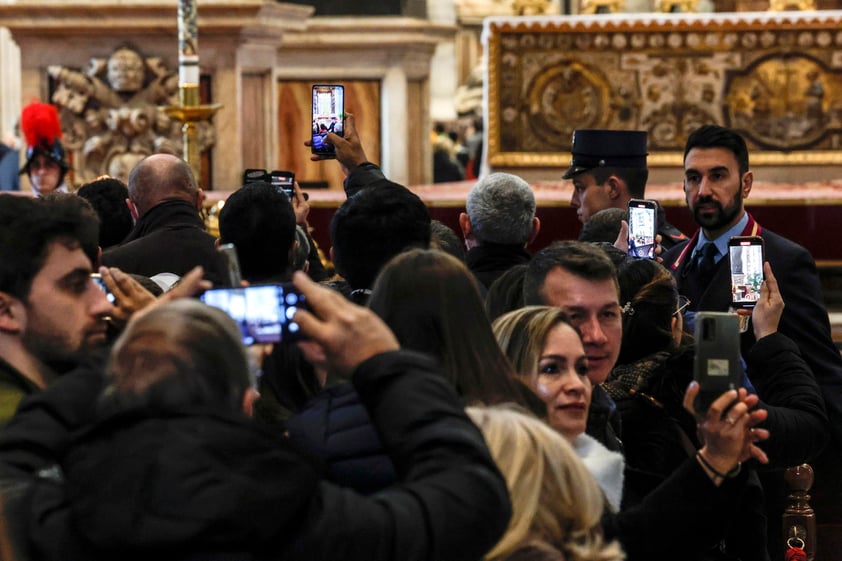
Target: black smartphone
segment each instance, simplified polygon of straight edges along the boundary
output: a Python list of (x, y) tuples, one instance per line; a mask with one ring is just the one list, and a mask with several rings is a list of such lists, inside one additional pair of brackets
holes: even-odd
[(105, 294), (107, 300), (111, 303), (115, 303), (116, 299), (115, 295), (109, 290), (105, 282), (99, 273), (91, 273), (90, 277), (94, 282)]
[(344, 86), (340, 85), (317, 84), (312, 86), (312, 125), (311, 148), (312, 153), (327, 156), (335, 155), (335, 147), (326, 141), (328, 132), (332, 132), (340, 136), (344, 136), (344, 120), (345, 116), (344, 99)]
[(739, 236), (730, 238), (729, 243), (729, 260), (731, 284), (732, 306), (736, 308), (753, 308), (760, 297), (760, 291), (764, 278), (763, 266), (764, 262), (764, 246), (763, 239), (758, 236)]
[(652, 200), (631, 199), (628, 205), (628, 243), (629, 247), (628, 254), (634, 258), (655, 259), (655, 238), (657, 230), (657, 223), (658, 203)]
[(236, 249), (234, 244), (221, 244), (218, 248), (219, 253), (222, 255), (224, 261), (227, 274), (227, 283), (229, 287), (236, 288), (241, 286), (242, 276)]
[(241, 288), (232, 288), (212, 289), (204, 292), (200, 298), (207, 304), (221, 309), (236, 321), (240, 328), (243, 343), (247, 345), (269, 343), (289, 343), (304, 339), (304, 335), (293, 318), (298, 308), (306, 308), (305, 297), (290, 283), (268, 285), (260, 285)]
[(742, 375), (742, 368), (740, 358), (740, 341), (739, 318), (737, 314), (720, 312), (703, 312), (696, 313), (694, 336), (695, 342), (694, 379), (699, 383), (700, 391), (695, 404), (696, 413), (704, 414), (712, 402), (727, 390), (739, 388)]
[(293, 200), (294, 192), (294, 187), (295, 175), (292, 171), (274, 170), (270, 173), (270, 181), (273, 186), (275, 186), (277, 190), (284, 192), (291, 201)]

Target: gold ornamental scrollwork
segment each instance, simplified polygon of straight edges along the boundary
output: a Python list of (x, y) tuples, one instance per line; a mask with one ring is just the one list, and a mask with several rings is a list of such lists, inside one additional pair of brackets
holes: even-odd
[(686, 136), (703, 124), (713, 123), (737, 129), (746, 136), (754, 162), (775, 165), (842, 165), (842, 11), (790, 12), (774, 13), (688, 14), (630, 14), (622, 16), (569, 16), (562, 18), (489, 18), (485, 24), (488, 57), (487, 94), (488, 159), (492, 166), (561, 167), (568, 165), (572, 129), (590, 127), (649, 131), (649, 165), (654, 166), (680, 166)]

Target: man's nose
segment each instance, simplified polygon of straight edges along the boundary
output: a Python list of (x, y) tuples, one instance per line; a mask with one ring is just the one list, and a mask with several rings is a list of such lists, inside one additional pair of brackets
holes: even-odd
[(597, 317), (591, 316), (579, 325), (579, 328), (582, 334), (582, 338), (584, 343), (599, 344), (604, 343), (607, 339), (600, 323)]

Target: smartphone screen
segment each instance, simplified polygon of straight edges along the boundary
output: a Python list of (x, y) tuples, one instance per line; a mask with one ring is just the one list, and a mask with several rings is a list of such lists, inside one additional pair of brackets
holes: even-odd
[(628, 254), (633, 257), (655, 259), (655, 238), (657, 226), (657, 202), (653, 200), (644, 200), (632, 199), (628, 206), (628, 218), (629, 232), (628, 241), (629, 245)]
[(764, 253), (763, 239), (758, 236), (750, 236), (746, 237), (734, 237), (729, 240), (729, 251), (732, 305), (736, 308), (753, 308), (760, 297), (760, 289), (764, 279), (763, 267)]
[(344, 86), (338, 85), (317, 85), (312, 86), (312, 136), (311, 149), (313, 154), (330, 155), (335, 155), (335, 147), (326, 141), (329, 132), (333, 132), (339, 136), (343, 136), (345, 111), (344, 104)]
[(270, 175), (271, 179), (271, 184), (276, 187), (277, 190), (284, 192), (292, 202), (294, 191), (295, 174), (290, 171), (273, 170)]
[(274, 285), (261, 285), (242, 288), (214, 289), (206, 291), (200, 299), (207, 304), (221, 309), (234, 319), (240, 328), (243, 343), (247, 345), (263, 343), (293, 342), (304, 338), (298, 324), (292, 319), (299, 307), (305, 307), (305, 297), (290, 283)]
[(742, 375), (742, 368), (740, 360), (740, 341), (739, 318), (735, 313), (712, 312), (699, 312), (696, 316), (694, 335), (695, 349), (694, 378), (701, 388), (695, 405), (696, 413), (704, 413), (713, 401), (726, 391), (739, 387)]
[(115, 303), (116, 298), (112, 292), (108, 288), (100, 274), (96, 273), (91, 273), (91, 278), (97, 285), (105, 294), (107, 300), (111, 303)]

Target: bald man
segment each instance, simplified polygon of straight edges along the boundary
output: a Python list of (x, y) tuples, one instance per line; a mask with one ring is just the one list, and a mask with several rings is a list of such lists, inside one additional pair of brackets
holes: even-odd
[(142, 160), (131, 172), (128, 185), (129, 195), (127, 203), (135, 223), (133, 230), (121, 245), (105, 252), (102, 259), (104, 265), (119, 268), (126, 272), (151, 277), (163, 273), (170, 273), (181, 276), (197, 265), (204, 267), (206, 278), (217, 284), (225, 278), (225, 266), (215, 247), (215, 238), (205, 231), (204, 224), (199, 214), (204, 196), (202, 191), (197, 185), (189, 165), (178, 157), (167, 154), (154, 154)]

